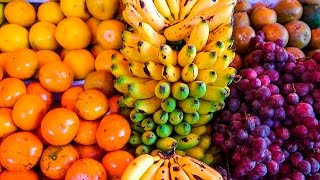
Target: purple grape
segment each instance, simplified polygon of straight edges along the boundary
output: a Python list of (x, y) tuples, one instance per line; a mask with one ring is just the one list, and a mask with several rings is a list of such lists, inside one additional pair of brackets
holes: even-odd
[(253, 135), (249, 135), (246, 143), (248, 144), (252, 144), (254, 142), (255, 138)]
[(263, 46), (263, 50), (266, 52), (274, 52), (276, 44), (272, 42), (266, 42)]
[(233, 131), (237, 131), (243, 128), (243, 124), (239, 121), (231, 121), (229, 127), (230, 130)]
[(294, 82), (293, 87), (298, 95), (301, 96), (307, 95), (309, 91), (309, 86), (307, 84), (303, 83), (295, 83)]
[(284, 51), (280, 51), (276, 53), (276, 61), (279, 62), (286, 62), (288, 58), (288, 53)]
[(255, 91), (254, 90), (250, 90), (246, 92), (245, 93), (244, 99), (248, 102), (254, 101), (253, 100), (255, 97)]
[(232, 84), (229, 86), (230, 92), (229, 98), (238, 98), (239, 92), (237, 88), (234, 84)]
[(316, 101), (313, 105), (314, 111), (318, 114), (320, 114), (320, 101)]
[(257, 74), (255, 70), (251, 68), (247, 68), (245, 69), (244, 69), (240, 71), (240, 75), (245, 79), (257, 78)]
[(260, 63), (262, 60), (263, 54), (262, 50), (255, 50), (252, 55), (252, 60), (257, 63)]
[(285, 160), (285, 156), (284, 152), (280, 151), (275, 151), (271, 152), (272, 154), (272, 160), (278, 163), (279, 164), (283, 164), (281, 163)]
[(255, 122), (250, 118), (246, 118), (245, 125), (244, 123), (245, 128), (249, 131), (253, 131), (255, 128)]
[(263, 177), (267, 174), (267, 168), (265, 164), (261, 163), (257, 163), (253, 170), (251, 171), (253, 172), (258, 175), (258, 176)]
[(284, 108), (286, 112), (286, 116), (291, 119), (292, 118), (294, 118), (296, 113), (296, 109), (295, 106), (292, 106), (288, 105), (284, 107)]
[[(268, 137), (272, 143), (276, 138), (277, 138), (274, 132), (275, 131), (271, 131), (270, 135)], [(269, 127), (270, 127), (270, 126), (269, 125)]]
[(275, 40), (275, 44), (281, 47), (285, 47), (286, 43), (285, 44), (284, 40), (280, 39), (276, 39), (278, 40)]
[(261, 137), (262, 138), (268, 137), (269, 136), (271, 132), (270, 128), (266, 125), (261, 125), (257, 127), (253, 130), (252, 135), (257, 138)]
[(290, 160), (292, 164), (296, 167), (297, 167), (299, 163), (303, 160), (303, 157), (301, 153), (299, 152), (295, 152), (290, 155)]
[(311, 82), (315, 83), (319, 83), (320, 81), (320, 72), (318, 71), (314, 71), (316, 72), (311, 72), (310, 74), (310, 78)]
[(275, 130), (275, 134), (277, 137), (278, 138), (282, 140), (287, 140), (290, 136), (290, 132), (287, 128), (283, 127), (277, 127)]
[(295, 172), (291, 175), (291, 180), (305, 180), (305, 176), (300, 172), (297, 171)]
[(272, 64), (270, 63), (273, 63), (275, 60), (275, 53), (271, 52), (265, 52), (263, 56), (263, 58), (264, 62)]
[(306, 137), (308, 133), (308, 129), (303, 125), (298, 125), (294, 128), (293, 132), (298, 138), (302, 139)]
[(261, 101), (257, 100), (253, 100), (252, 103), (252, 108), (256, 110), (259, 110), (261, 107)]
[(286, 63), (283, 69), (285, 73), (291, 73), (293, 69), (296, 65), (295, 63), (291, 62), (287, 63)]
[(261, 162), (265, 159), (266, 153), (266, 151), (264, 150), (260, 150), (256, 151), (258, 150), (253, 150), (252, 155), (252, 159), (257, 162)]
[(296, 59), (294, 55), (290, 54), (288, 54), (288, 58), (287, 62), (294, 62), (295, 64), (296, 60)]
[(300, 77), (300, 78), (302, 82), (310, 82), (310, 74), (312, 73), (308, 72), (304, 72)]
[(309, 132), (308, 137), (314, 141), (319, 141), (320, 139), (320, 133), (315, 129), (310, 129)]
[(316, 61), (312, 59), (308, 59), (310, 60), (304, 61), (304, 64), (305, 70), (310, 72), (314, 71), (317, 65)]
[(264, 139), (266, 142), (268, 147), (269, 146), (272, 144), (272, 143), (268, 137), (265, 137)]
[(281, 127), (282, 125), (282, 123), (278, 120), (274, 120), (273, 128)]
[(297, 65), (292, 69), (292, 73), (296, 76), (301, 76), (305, 71), (305, 67), (302, 65)]
[(259, 112), (260, 118), (264, 120), (272, 118), (274, 115), (274, 109), (272, 107), (268, 106), (265, 106), (261, 107), (261, 108)]
[(235, 134), (235, 136), (238, 140), (242, 141), (246, 141), (248, 138), (248, 132), (246, 130), (242, 129), (238, 130)]
[(225, 138), (223, 133), (220, 133), (218, 132), (214, 134), (212, 138), (213, 142), (218, 145), (222, 145), (225, 141)]
[(272, 95), (279, 94), (280, 92), (279, 87), (273, 84), (270, 84), (266, 87), (270, 90), (271, 94)]
[[(275, 69), (275, 64), (273, 63), (264, 63), (263, 65), (264, 69), (269, 70), (271, 69)], [(273, 53), (272, 52), (272, 54), (273, 54)]]
[(320, 89), (316, 89), (312, 91), (312, 97), (315, 99), (320, 99)]
[(284, 108), (281, 107), (274, 110), (274, 119), (277, 120), (284, 120), (286, 117), (286, 113), (284, 109)]
[(260, 36), (256, 36), (251, 39), (252, 45), (257, 45), (255, 44), (259, 42), (260, 43), (264, 42), (263, 38)]
[(267, 170), (269, 174), (274, 175), (272, 174), (277, 174), (279, 171), (279, 164), (276, 162), (272, 160), (270, 162), (266, 163)]
[(239, 113), (235, 113), (230, 116), (230, 121), (238, 121), (242, 122), (242, 115)]
[(273, 108), (280, 108), (284, 105), (284, 101), (285, 101), (283, 97), (279, 94), (274, 94), (276, 95), (271, 95), (267, 100), (269, 105)]
[(228, 129), (228, 126), (224, 124), (218, 124), (214, 127), (216, 131), (222, 133), (226, 133)]
[(249, 80), (247, 79), (241, 79), (237, 84), (238, 89), (243, 92), (245, 92), (249, 90), (250, 88), (249, 84)]
[(281, 151), (281, 147), (279, 145), (275, 144), (271, 144), (269, 147), (269, 151), (272, 152), (277, 151)]
[(272, 119), (266, 119), (268, 120), (264, 120), (263, 123), (265, 125), (266, 125), (271, 128), (271, 126), (272, 128), (274, 124), (274, 120)]
[(296, 93), (295, 92), (288, 94), (286, 97), (286, 102), (289, 104), (294, 105), (298, 104), (300, 100), (299, 99), (299, 95)]
[(253, 79), (249, 79), (249, 85), (251, 89), (256, 89), (260, 88), (262, 83), (261, 83), (260, 79), (256, 78), (251, 78)]
[(232, 162), (237, 163), (241, 161), (242, 157), (242, 153), (239, 151), (235, 150), (232, 155), (231, 158)]
[[(250, 153), (251, 152), (251, 148), (247, 145), (242, 145), (240, 146), (240, 150), (244, 156), (245, 155), (246, 155)], [(250, 139), (250, 136), (249, 137)]]
[(285, 144), (287, 150), (292, 153), (297, 151), (298, 148), (297, 143), (293, 142), (287, 142), (286, 145)]
[(318, 120), (316, 118), (312, 117), (305, 117), (303, 121), (303, 125), (307, 128), (315, 128), (318, 124)]
[(256, 36), (260, 36), (264, 42), (265, 38), (265, 33), (262, 31), (257, 31), (256, 34)]
[(263, 75), (264, 71), (265, 71), (263, 67), (261, 66), (257, 66), (253, 68), (255, 70), (257, 74), (257, 76), (259, 76)]
[(236, 178), (242, 177), (242, 176), (246, 175), (248, 171), (247, 171), (242, 167), (239, 165), (233, 170), (235, 171), (232, 171), (232, 176)]
[(314, 146), (314, 142), (311, 141), (307, 139), (306, 139), (302, 141), (302, 145), (304, 149), (309, 149), (309, 150), (313, 148)]
[(312, 96), (310, 95), (305, 95), (304, 97), (303, 95), (301, 102), (307, 103), (311, 105), (313, 105), (314, 102)]
[(250, 171), (255, 167), (256, 163), (256, 162), (251, 159), (247, 157), (244, 157), (241, 161), (240, 163), (243, 169), (244, 167), (245, 171), (248, 171), (246, 172)]
[(306, 175), (310, 173), (311, 171), (311, 165), (308, 161), (304, 160), (301, 160), (298, 165), (298, 167), (297, 167), (302, 174)]
[(264, 72), (264, 74), (268, 76), (270, 80), (270, 82), (275, 82), (279, 79), (279, 75), (278, 71), (271, 69)]
[(246, 117), (251, 120), (255, 123), (255, 126), (259, 126), (261, 123), (261, 122), (258, 116), (248, 116), (250, 117)]
[(249, 111), (249, 108), (247, 104), (245, 103), (241, 103), (239, 108), (239, 112), (244, 114)]
[(252, 145), (253, 149), (256, 151), (261, 151), (266, 149), (267, 148), (267, 144), (265, 140), (263, 138), (259, 137), (256, 139), (255, 139)]
[(271, 94), (270, 90), (266, 87), (264, 86), (262, 87), (258, 89), (257, 88), (256, 95), (255, 93), (257, 99), (262, 100), (266, 100)]
[(320, 178), (320, 173), (317, 173), (313, 174), (310, 178), (310, 180), (319, 180)]
[(288, 151), (284, 150), (283, 151), (285, 155), (285, 159), (288, 160), (290, 156), (290, 153)]
[(226, 143), (224, 143), (226, 148), (229, 149), (233, 149), (236, 145), (233, 139), (229, 139), (224, 142)]
[(283, 123), (281, 123), (285, 126), (290, 127), (294, 125), (294, 121), (290, 119), (284, 119)]
[(234, 112), (235, 111), (239, 108), (240, 104), (240, 101), (239, 100), (234, 98), (235, 99), (229, 99), (228, 102), (228, 108), (229, 110)]
[(294, 92), (294, 90), (292, 84), (284, 84), (281, 88), (281, 92), (287, 95)]
[(285, 164), (281, 165), (279, 172), (282, 176), (283, 177), (289, 177), (290, 176), (292, 172), (292, 168), (290, 164)]
[(281, 81), (284, 83), (294, 83), (295, 81), (295, 76), (291, 74), (286, 73), (281, 76)]
[(296, 107), (296, 112), (297, 116), (302, 117), (302, 118), (310, 116), (310, 117), (314, 117), (314, 114), (313, 109), (311, 105), (306, 103), (298, 103)]
[(262, 50), (263, 46), (265, 43), (266, 42), (257, 42), (254, 47), (256, 50)]

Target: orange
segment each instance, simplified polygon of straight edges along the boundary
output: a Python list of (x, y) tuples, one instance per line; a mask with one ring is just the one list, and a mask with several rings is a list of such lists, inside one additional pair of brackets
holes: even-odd
[(39, 80), (42, 86), (46, 89), (51, 92), (62, 92), (68, 89), (72, 84), (74, 76), (72, 69), (66, 65), (61, 62), (50, 62), (48, 63), (47, 63), (40, 69), (39, 74)]
[(29, 39), (31, 47), (36, 50), (53, 50), (57, 49), (59, 45), (55, 38), (55, 34), (56, 26), (52, 23), (45, 21), (41, 21), (43, 22), (38, 22), (33, 25), (30, 29), (29, 34)]
[(118, 103), (119, 99), (122, 96), (118, 95), (116, 95), (112, 96), (112, 97), (108, 99), (108, 105), (109, 109), (107, 113), (108, 114), (116, 113), (120, 113), (120, 107)]
[(104, 117), (101, 121), (98, 128), (96, 135), (97, 142), (100, 147), (107, 151), (111, 151), (118, 150), (125, 146), (129, 139), (130, 138), (131, 130), (130, 126), (126, 118), (118, 114), (109, 114)]
[(76, 136), (75, 135), (74, 141), (80, 144), (85, 145), (92, 145), (96, 143), (96, 139), (95, 135), (99, 125), (99, 121), (93, 121), (81, 120), (80, 118), (80, 124), (79, 129)]
[(71, 165), (66, 174), (65, 180), (77, 180), (82, 179), (89, 180), (107, 180), (107, 175), (106, 171), (101, 163), (93, 159), (89, 158), (84, 158), (78, 160)]
[(3, 171), (0, 175), (0, 180), (19, 180), (17, 179), (23, 180), (21, 179), (26, 180), (38, 180), (39, 178), (38, 179), (38, 175), (34, 170), (18, 171), (12, 171), (7, 170)]
[(70, 51), (72, 50), (62, 49), (59, 54), (62, 59), (64, 59), (66, 55), (69, 51)]
[(13, 133), (17, 131), (18, 129), (18, 128), (15, 124), (12, 119), (12, 109), (8, 108), (0, 108), (0, 138), (4, 138)]
[(95, 45), (91, 47), (90, 51), (92, 55), (96, 58), (100, 53), (104, 51), (104, 50), (100, 45), (96, 44)]
[(32, 82), (26, 86), (26, 90), (27, 94), (38, 95), (39, 95), (46, 104), (46, 110), (48, 110), (52, 104), (54, 100), (53, 95), (52, 93), (48, 91), (43, 87), (41, 85), (39, 82)]
[(62, 11), (65, 16), (70, 17), (77, 17), (81, 18), (85, 20), (89, 18), (90, 16), (90, 14), (87, 9), (85, 2), (85, 0), (60, 0), (60, 6)]
[(36, 57), (38, 60), (38, 68), (35, 73), (34, 76), (34, 78), (38, 79), (39, 71), (39, 69), (45, 65), (46, 63), (54, 61), (58, 61), (60, 62), (62, 61), (59, 55), (55, 52), (51, 50), (40, 50), (35, 52), (36, 56)]
[(101, 20), (107, 20), (113, 18), (114, 15), (119, 5), (119, 1), (117, 0), (110, 0), (106, 1), (96, 0), (86, 0), (86, 3), (88, 10), (93, 16), (94, 17)]
[(34, 167), (38, 162), (42, 153), (43, 149), (43, 145), (39, 138), (32, 133), (25, 131), (20, 131), (22, 132), (17, 132), (10, 135), (5, 138), (1, 144), (0, 149), (0, 157), (1, 165), (5, 168), (11, 171), (25, 171), (30, 169)]
[(46, 113), (46, 108), (47, 110), (46, 104), (43, 100), (40, 95), (26, 94), (19, 98), (14, 107), (13, 106), (12, 117), (14, 122), (20, 129), (28, 131), (33, 130), (39, 127), (42, 119)]
[(57, 2), (44, 2), (46, 3), (42, 3), (38, 8), (37, 15), (39, 21), (45, 21), (50, 22), (56, 25), (62, 20), (65, 18), (65, 17), (60, 7), (60, 4)]
[(10, 53), (0, 53), (0, 67), (2, 70), (4, 75), (6, 73), (5, 70), (5, 65), (8, 59), (10, 59), (11, 56)]
[(95, 44), (97, 43), (96, 36), (96, 31), (98, 26), (101, 22), (102, 21), (93, 17), (90, 17), (87, 21), (86, 19), (86, 23), (90, 29), (91, 33), (91, 38), (92, 36), (91, 43), (91, 44)]
[(28, 27), (35, 23), (36, 17), (36, 12), (35, 8), (31, 4), (24, 0), (13, 0), (7, 4), (4, 9), (4, 13), (5, 17), (10, 24), (16, 24), (20, 25), (24, 27)]
[(23, 81), (20, 80), (15, 78), (8, 77), (0, 81), (0, 107), (6, 107), (10, 108), (14, 107), (15, 104), (19, 98), (25, 94), (26, 94), (26, 87)]
[(110, 72), (103, 70), (97, 70), (99, 71), (94, 71), (88, 74), (86, 78), (85, 79), (84, 86), (83, 86), (85, 90), (91, 89), (95, 89), (100, 91), (106, 95), (108, 97), (110, 97), (115, 94), (116, 91), (115, 90), (113, 86), (113, 83), (114, 77)]
[(80, 49), (78, 50), (72, 50), (67, 53), (63, 60), (63, 63), (70, 67), (72, 70), (74, 74), (74, 78), (77, 80), (81, 80), (85, 78), (90, 72), (94, 71), (94, 68), (95, 60), (91, 53), (88, 50), (84, 49)]
[(107, 49), (118, 49), (123, 45), (122, 40), (122, 33), (125, 29), (125, 24), (118, 20), (112, 19), (108, 20), (106, 20), (101, 22), (98, 27), (97, 29), (96, 36), (98, 43), (102, 48)]
[(40, 167), (43, 174), (49, 178), (54, 179), (62, 179), (64, 178), (67, 171), (73, 163), (79, 159), (79, 155), (77, 150), (70, 144), (62, 146), (52, 146), (52, 145), (48, 147), (43, 151), (40, 161)]
[(123, 55), (117, 50), (113, 50), (109, 49), (111, 50), (105, 50), (100, 53), (99, 54), (96, 58), (95, 63), (95, 69), (98, 70), (106, 70), (110, 72), (111, 72), (112, 59), (112, 55), (115, 54), (121, 56), (119, 57), (123, 57)]
[(2, 69), (2, 67), (0, 67), (0, 81), (3, 79), (4, 73)]
[(117, 151), (108, 152), (103, 158), (102, 163), (107, 172), (108, 175), (110, 176), (114, 176), (121, 177), (127, 167), (134, 159), (133, 154), (132, 156), (129, 152), (122, 150), (115, 150)]
[(78, 115), (82, 118), (86, 120), (96, 120), (102, 117), (107, 112), (108, 108), (108, 101), (106, 96), (101, 92), (97, 90), (93, 89), (90, 89), (80, 92), (75, 101), (75, 109)]
[(63, 92), (61, 99), (61, 106), (65, 108), (69, 109), (73, 111), (75, 111), (75, 101), (77, 97), (80, 93), (81, 92), (84, 90), (82, 87), (78, 86), (73, 86), (75, 87), (71, 87), (67, 89), (67, 90)]
[(51, 110), (46, 114), (41, 122), (41, 133), (43, 137), (46, 141), (52, 145), (65, 145), (71, 142), (72, 140), (76, 135), (79, 128), (79, 119), (77, 115), (72, 111), (68, 109), (64, 108), (56, 108)]
[(0, 50), (3, 52), (9, 52), (22, 48), (27, 48), (29, 47), (28, 30), (25, 28), (19, 25), (15, 24), (5, 24), (7, 25), (3, 25), (0, 29)]
[(38, 67), (38, 61), (36, 57), (35, 52), (29, 49), (24, 48), (15, 51), (11, 53), (11, 57), (6, 63), (6, 71), (9, 76), (24, 80), (27, 79), (31, 78), (35, 73)]
[(79, 154), (80, 158), (80, 159), (85, 158), (91, 158), (96, 160), (100, 162), (101, 162), (102, 159), (105, 153), (105, 151), (96, 144), (90, 145), (83, 145), (75, 143), (74, 147), (76, 148)]
[(85, 22), (81, 19), (77, 17), (70, 17), (63, 19), (57, 26), (55, 34), (55, 37), (59, 44), (64, 48), (69, 50), (76, 49), (83, 49), (85, 48), (90, 44), (91, 40), (91, 33), (89, 28)]

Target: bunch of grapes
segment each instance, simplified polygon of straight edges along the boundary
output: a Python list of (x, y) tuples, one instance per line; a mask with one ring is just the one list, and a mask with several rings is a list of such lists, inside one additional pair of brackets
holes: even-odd
[(213, 141), (222, 151), (227, 152), (230, 158), (231, 172), (233, 178), (258, 179), (268, 176), (283, 180), (287, 179), (298, 180), (302, 180), (308, 178), (320, 179), (320, 124), (318, 120), (320, 117), (320, 53), (316, 53), (312, 58), (296, 59), (283, 48), (283, 41), (279, 40), (275, 42), (264, 42), (265, 38), (263, 32), (257, 32), (257, 36), (253, 39), (254, 50), (251, 56), (251, 66), (241, 70), (236, 77), (230, 87), (230, 95), (226, 102), (226, 108), (217, 114), (213, 126), (214, 128), (212, 137)]

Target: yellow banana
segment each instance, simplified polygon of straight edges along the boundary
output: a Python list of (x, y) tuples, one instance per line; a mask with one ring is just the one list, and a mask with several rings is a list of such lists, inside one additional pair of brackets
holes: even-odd
[(152, 97), (155, 96), (155, 92), (154, 91), (155, 87), (159, 81), (155, 80), (150, 80), (142, 82), (138, 82), (130, 83), (128, 86), (128, 93), (133, 97), (137, 99), (147, 99)]
[(122, 61), (127, 61), (124, 56), (125, 55), (123, 55), (120, 53), (115, 53), (111, 55), (111, 63), (116, 63)]
[(200, 106), (198, 112), (200, 115), (204, 115), (210, 113), (215, 113), (217, 110), (217, 106), (216, 102), (212, 101), (205, 100), (203, 99), (199, 99), (200, 103)]
[(181, 76), (181, 68), (180, 70), (179, 66), (176, 66), (169, 64), (165, 65), (164, 64), (162, 71), (162, 76), (170, 82), (175, 82), (179, 80)]
[(228, 89), (230, 89), (226, 86), (221, 87), (215, 86), (214, 86), (211, 84), (207, 84), (207, 88), (206, 92), (202, 98), (204, 100), (215, 102), (223, 101), (228, 95)]
[(205, 154), (205, 150), (198, 145), (193, 147), (192, 147), (186, 150), (185, 149), (186, 155), (187, 156), (189, 156), (196, 159), (201, 159), (203, 158)]
[(174, 50), (168, 45), (164, 44), (166, 45), (160, 45), (160, 47), (158, 51), (158, 58), (161, 62), (162, 64), (167, 65), (165, 64), (170, 64), (175, 66), (177, 63), (177, 59), (178, 53)]
[(137, 28), (137, 32), (143, 40), (144, 40), (149, 42), (158, 48), (159, 48), (161, 44), (165, 44), (166, 42), (166, 38), (162, 35), (158, 33), (158, 32), (154, 30), (152, 26), (146, 23), (142, 22), (140, 22), (138, 27)]
[(155, 179), (158, 180), (170, 180), (170, 172), (169, 165), (169, 161), (170, 160), (166, 159), (165, 158), (163, 166), (160, 167), (156, 175)]
[(180, 4), (180, 0), (166, 0), (167, 3), (170, 9), (172, 15), (174, 19), (177, 19), (175, 20), (179, 19)]
[(198, 1), (199, 0), (185, 0), (181, 1), (180, 5), (180, 9), (179, 16), (180, 20), (186, 19), (184, 18), (189, 14), (191, 10), (195, 5)]
[(126, 5), (130, 5), (134, 7), (135, 8), (137, 8), (138, 4), (137, 6), (137, 0), (122, 0), (123, 4)]
[(164, 163), (164, 159), (161, 159), (155, 163), (149, 167), (149, 168), (143, 175), (140, 179), (141, 180), (150, 180), (155, 179), (157, 173), (160, 168), (163, 164)]
[(138, 49), (134, 46), (127, 46), (123, 45), (120, 49), (120, 51), (125, 57), (129, 62), (135, 62), (133, 61), (141, 62), (142, 58), (142, 57), (139, 56), (139, 54)]
[[(224, 41), (231, 38), (232, 36), (233, 30), (233, 26), (231, 22), (229, 22), (221, 25), (216, 29), (210, 32), (208, 36), (208, 43), (215, 41), (221, 40), (219, 41)], [(230, 19), (232, 18), (231, 16)]]
[(130, 76), (134, 76), (134, 74), (130, 71), (129, 66), (129, 62), (124, 60), (120, 60), (122, 61), (113, 62), (111, 66), (111, 73), (116, 77), (120, 76), (121, 75)]
[(150, 61), (148, 61), (144, 63), (144, 70), (147, 75), (152, 79), (157, 80), (162, 80), (163, 78), (162, 73), (163, 65), (155, 63), (156, 62)]
[(138, 42), (142, 40), (139, 36), (139, 35), (136, 34), (129, 31), (123, 31), (122, 36), (122, 40), (124, 45), (127, 46), (135, 46), (139, 43)]
[(190, 178), (188, 176), (183, 170), (180, 166), (179, 164), (174, 161), (174, 158), (170, 158), (169, 163), (170, 161), (170, 174), (171, 180), (190, 180)]
[(162, 100), (155, 96), (152, 97), (147, 99), (139, 99), (135, 101), (134, 106), (134, 107), (137, 111), (146, 113), (147, 114), (152, 114), (156, 112), (157, 110), (161, 109), (161, 104)]
[(232, 37), (224, 41), (223, 42), (227, 50), (228, 49), (233, 49), (234, 40)]
[(144, 154), (135, 158), (127, 167), (121, 178), (121, 180), (125, 180), (140, 179), (142, 176), (154, 162), (155, 160), (156, 159), (152, 156), (148, 154)]
[(233, 80), (235, 75), (236, 75), (237, 70), (236, 69), (232, 67), (229, 67), (224, 70), (219, 72), (217, 72), (217, 80), (213, 83), (212, 84), (212, 85), (217, 86), (226, 86), (230, 84)]
[(166, 80), (163, 80), (159, 81), (159, 82), (155, 88), (155, 94), (158, 98), (163, 99), (164, 99), (168, 98), (171, 92), (171, 83)]
[(131, 83), (137, 82), (141, 82), (148, 81), (148, 79), (136, 77), (137, 76), (130, 77), (132, 76), (126, 76), (123, 75), (116, 77), (116, 79), (115, 79), (113, 84), (114, 84), (115, 89), (120, 92), (125, 94), (126, 93), (128, 92), (128, 85)]
[(220, 0), (198, 0), (198, 1), (191, 10), (188, 16), (188, 17), (192, 17), (196, 15), (204, 10), (209, 8), (217, 3)]
[[(134, 103), (135, 103), (137, 99), (128, 94), (124, 94), (124, 95), (120, 97), (122, 103), (123, 101), (123, 105), (126, 107), (134, 108), (132, 107), (134, 107)], [(120, 103), (120, 100), (119, 101)]]
[(212, 126), (209, 124), (205, 124), (207, 125), (204, 125), (192, 128), (190, 133), (192, 133), (196, 134), (200, 136), (200, 143), (197, 145), (202, 146), (204, 145), (201, 145), (201, 144), (203, 140), (203, 139), (207, 139), (207, 136), (209, 136), (212, 130)]
[(216, 62), (212, 65), (209, 67), (207, 68), (213, 70), (216, 72), (219, 72), (224, 70), (228, 67), (232, 60), (233, 59), (229, 59), (231, 58), (225, 54), (221, 56), (218, 56)]
[(186, 66), (188, 64), (192, 63), (195, 58), (197, 53), (196, 51), (196, 47), (194, 45), (190, 44), (186, 44), (186, 46), (185, 44), (179, 52), (178, 55), (178, 64), (182, 67)]
[(232, 3), (222, 7), (216, 12), (215, 16), (213, 16), (206, 20), (209, 26), (210, 30), (211, 31), (217, 28), (217, 27), (230, 19), (230, 17), (232, 17), (235, 5), (236, 5), (236, 2)]
[(198, 75), (198, 68), (196, 64), (192, 63), (189, 63), (191, 64), (187, 64), (184, 68), (183, 66), (181, 73), (181, 77), (184, 82), (191, 82), (195, 80)]
[(214, 70), (208, 69), (202, 69), (201, 71), (200, 69), (198, 75), (196, 79), (198, 81), (202, 81), (206, 83), (206, 84), (209, 83), (213, 83), (215, 82), (217, 78), (217, 74)]
[[(206, 124), (211, 121), (214, 115), (214, 113), (210, 112), (205, 113), (207, 114), (200, 114), (199, 117), (200, 115), (198, 122), (197, 122), (193, 124), (191, 124), (191, 126), (192, 128), (201, 126)], [(200, 101), (203, 99), (199, 99)], [(201, 107), (201, 104), (200, 105)]]
[(171, 14), (170, 8), (169, 7), (166, 1), (167, 0), (153, 0), (155, 5), (155, 6), (159, 12), (160, 13), (161, 13), (163, 17), (164, 17), (170, 21), (173, 21), (174, 20)]
[(202, 69), (208, 68), (209, 67), (215, 63), (217, 59), (217, 55), (215, 51), (213, 50), (204, 50), (206, 51), (202, 51), (198, 53), (197, 54), (193, 62), (195, 63), (193, 64), (196, 64), (199, 70)]
[(139, 62), (135, 61), (131, 62), (130, 61), (129, 68), (130, 70), (135, 76), (143, 78), (149, 78), (148, 74), (146, 74), (146, 72), (144, 70), (144, 63)]
[(140, 15), (142, 16), (143, 21), (147, 23), (151, 26), (152, 26), (154, 30), (158, 32), (160, 31), (166, 26), (165, 19), (159, 12), (156, 7), (152, 0), (138, 0), (138, 4), (140, 9), (141, 9)]
[(198, 52), (202, 50), (206, 44), (208, 39), (209, 31), (209, 27), (205, 20), (202, 20), (200, 23), (195, 26), (194, 27), (187, 42), (187, 44), (191, 44), (195, 46), (196, 47), (196, 51)]
[(221, 56), (225, 50), (226, 48), (226, 46), (223, 41), (217, 40), (219, 41), (214, 41), (207, 44), (204, 48), (204, 50), (212, 50), (216, 52), (217, 56)]
[(143, 19), (137, 10), (132, 5), (128, 4), (128, 6), (127, 4), (124, 10), (123, 9), (122, 15), (124, 19), (131, 27), (136, 28), (138, 27), (139, 23), (139, 22), (143, 21)]
[(158, 48), (153, 45), (147, 41), (139, 41), (137, 45), (138, 45), (138, 51), (140, 55), (143, 59), (145, 61), (153, 61), (157, 63), (161, 63), (157, 56), (158, 52)]

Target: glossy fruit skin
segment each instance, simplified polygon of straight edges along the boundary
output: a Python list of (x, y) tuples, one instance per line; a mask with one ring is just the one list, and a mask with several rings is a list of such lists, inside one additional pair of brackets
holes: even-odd
[(32, 133), (25, 131), (14, 133), (5, 138), (2, 143), (0, 147), (0, 159), (2, 166), (9, 170), (14, 171), (23, 171), (28, 170), (34, 167), (38, 162), (41, 156), (43, 149), (43, 145), (39, 138)]
[(120, 21), (114, 19), (110, 19), (108, 20), (102, 21), (99, 25), (97, 29), (96, 35), (98, 44), (105, 49), (119, 49), (122, 45), (122, 33), (124, 29), (125, 31), (125, 24)]
[(67, 171), (73, 163), (79, 159), (79, 155), (77, 150), (70, 144), (62, 146), (52, 146), (52, 145), (48, 147), (44, 150), (40, 160), (40, 167), (43, 174), (52, 179), (60, 179), (64, 178)]
[(29, 41), (32, 48), (38, 50), (55, 50), (57, 49), (59, 45), (55, 38), (55, 33), (56, 27), (57, 26), (52, 23), (45, 21), (41, 21), (36, 23), (30, 28), (29, 35)]
[(46, 109), (48, 110), (53, 103), (54, 99), (53, 98), (53, 94), (45, 89), (44, 86), (43, 88), (39, 82), (32, 82), (26, 86), (26, 90), (27, 94), (34, 95), (39, 95), (46, 104)]
[(37, 16), (40, 21), (47, 21), (57, 25), (60, 21), (64, 19), (65, 17), (61, 10), (60, 5), (58, 2), (54, 2), (50, 1), (52, 2), (46, 2), (41, 4), (38, 8)]
[(7, 25), (3, 25), (0, 29), (0, 48), (1, 52), (11, 52), (18, 49), (23, 48), (28, 48), (29, 46), (28, 34), (28, 30), (25, 28), (19, 25), (15, 24), (5, 24)]
[(17, 131), (18, 129), (18, 128), (15, 124), (12, 119), (12, 109), (8, 108), (0, 108), (0, 138), (4, 138), (13, 133)]
[(131, 131), (130, 125), (129, 124), (127, 120), (122, 116), (118, 114), (109, 114), (104, 117), (101, 121), (97, 131), (96, 136), (97, 142), (100, 147), (107, 151), (112, 151), (120, 149), (127, 143), (130, 137)]
[(12, 108), (20, 97), (25, 94), (26, 94), (26, 87), (23, 81), (19, 80), (20, 79), (8, 77), (0, 81), (0, 107), (5, 107)]
[(0, 173), (0, 179), (7, 180), (15, 180), (19, 179), (28, 180), (38, 180), (39, 178), (37, 172), (33, 171), (35, 170), (17, 171), (19, 172), (15, 171), (4, 170), (4, 171)]
[(46, 141), (52, 145), (65, 145), (71, 142), (76, 135), (77, 132), (79, 128), (79, 119), (77, 115), (72, 111), (68, 109), (64, 108), (57, 108), (50, 110), (44, 117), (41, 123), (41, 133), (43, 137)]
[(101, 163), (93, 159), (89, 158), (82, 158), (84, 159), (80, 159), (73, 163), (69, 169), (68, 170), (66, 175), (65, 180), (71, 180), (88, 179), (92, 179), (107, 180), (107, 175), (106, 171)]
[(28, 27), (35, 23), (36, 17), (36, 11), (34, 7), (29, 3), (25, 1), (17, 0), (13, 0), (6, 5), (4, 10), (4, 14), (6, 18), (10, 24), (16, 24), (20, 25), (24, 27)]
[(123, 150), (117, 150), (108, 153), (105, 155), (102, 161), (102, 163), (107, 172), (109, 176), (114, 176), (121, 177), (126, 168), (129, 164), (134, 159), (133, 155)]
[(278, 18), (278, 22), (282, 24), (285, 24), (291, 21), (295, 20), (299, 20), (301, 17), (303, 12), (303, 8), (301, 4), (300, 4), (298, 0), (282, 0), (284, 1), (279, 1), (279, 2), (274, 8), (275, 12), (276, 11)]
[(75, 142), (74, 146), (77, 150), (79, 154), (80, 159), (85, 158), (91, 158), (100, 162), (101, 162), (102, 159), (106, 152), (100, 147), (99, 148), (98, 144), (88, 145), (83, 145), (76, 143)]
[(62, 61), (60, 56), (55, 52), (50, 50), (39, 50), (35, 52), (36, 57), (38, 60), (38, 67), (33, 77), (36, 79), (40, 78), (39, 77), (39, 71), (46, 63), (50, 62), (57, 61), (61, 62)]
[(113, 77), (112, 73), (106, 70), (97, 70), (90, 73), (86, 76), (85, 81), (83, 87), (86, 90), (91, 89), (95, 89), (100, 91), (105, 94), (107, 98), (111, 97), (112, 96), (116, 93), (116, 91), (113, 85), (114, 75)]
[(65, 91), (63, 93), (61, 99), (61, 106), (65, 108), (69, 109), (73, 111), (75, 111), (75, 101), (77, 97), (80, 93), (81, 92), (85, 90), (80, 86), (74, 86), (72, 87), (71, 87)]
[(79, 129), (76, 135), (73, 140), (74, 141), (80, 144), (85, 145), (92, 145), (96, 143), (96, 139), (95, 135), (99, 125), (99, 121), (89, 121), (80, 119), (80, 124)]

